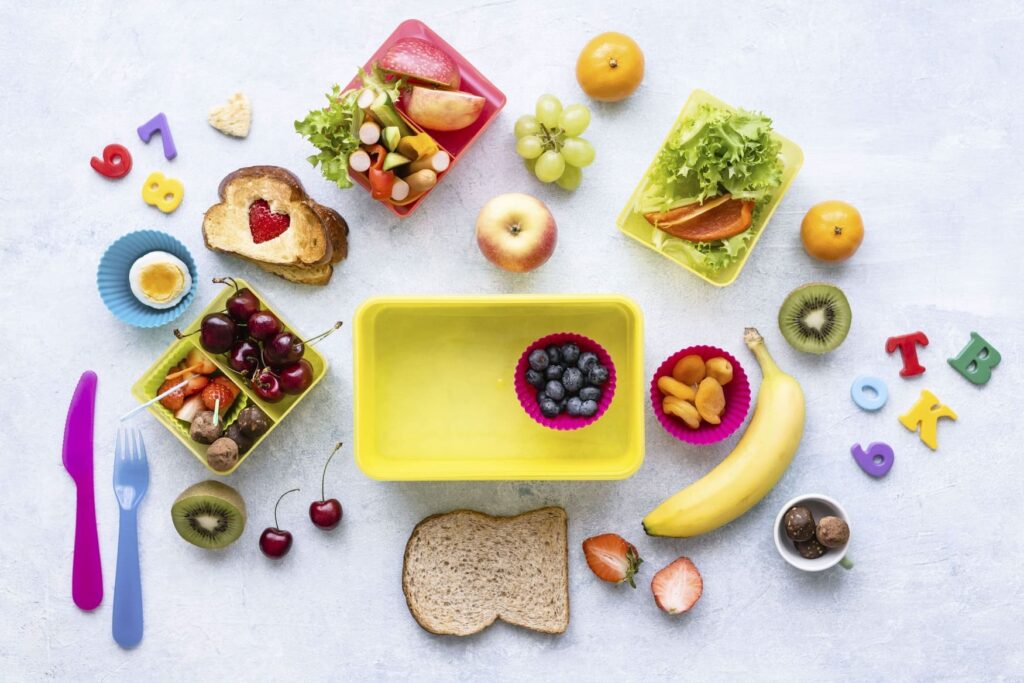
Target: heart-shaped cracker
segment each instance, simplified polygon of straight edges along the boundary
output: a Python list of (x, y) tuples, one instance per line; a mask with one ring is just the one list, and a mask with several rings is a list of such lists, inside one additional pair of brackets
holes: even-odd
[(234, 137), (244, 138), (248, 135), (251, 124), (252, 112), (249, 100), (243, 93), (237, 92), (229, 98), (227, 104), (218, 106), (211, 109), (208, 118), (210, 125), (221, 132)]

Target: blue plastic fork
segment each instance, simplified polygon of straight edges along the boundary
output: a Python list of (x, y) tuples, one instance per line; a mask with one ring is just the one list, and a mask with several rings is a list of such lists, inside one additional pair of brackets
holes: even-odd
[(143, 633), (143, 618), (141, 584), (138, 548), (137, 507), (147, 491), (149, 479), (149, 469), (142, 435), (137, 429), (127, 430), (119, 429), (116, 440), (113, 485), (120, 508), (119, 536), (113, 609), (112, 631), (114, 640), (121, 646), (127, 648), (133, 647), (141, 641)]

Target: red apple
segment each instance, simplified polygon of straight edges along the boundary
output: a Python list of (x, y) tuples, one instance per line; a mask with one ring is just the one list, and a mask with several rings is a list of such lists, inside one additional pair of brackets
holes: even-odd
[(532, 196), (520, 193), (510, 193), (496, 196), (485, 204), (478, 216), (476, 230), (478, 244), (485, 257), (497, 266), (512, 272), (525, 272), (535, 269), (547, 261), (554, 251), (557, 239), (557, 226), (551, 213), (543, 202)]
[(479, 118), (485, 103), (484, 98), (464, 92), (431, 89), (418, 86), (413, 86), (406, 102), (406, 112), (411, 119), (424, 128), (439, 131), (450, 131), (459, 130), (471, 125)]
[(380, 67), (386, 71), (414, 80), (455, 90), (459, 87), (461, 80), (458, 68), (454, 60), (442, 50), (426, 40), (415, 38), (403, 38), (396, 42), (379, 61)]

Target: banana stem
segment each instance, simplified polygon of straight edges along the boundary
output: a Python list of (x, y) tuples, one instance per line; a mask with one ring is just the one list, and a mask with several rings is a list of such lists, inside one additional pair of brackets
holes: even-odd
[(761, 368), (764, 376), (781, 372), (766, 348), (763, 338), (756, 328), (749, 327), (744, 330), (744, 340), (749, 349), (753, 353)]

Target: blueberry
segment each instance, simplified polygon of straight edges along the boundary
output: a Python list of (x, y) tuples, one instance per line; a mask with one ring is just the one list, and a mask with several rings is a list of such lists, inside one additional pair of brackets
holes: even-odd
[(593, 416), (597, 412), (598, 404), (593, 400), (587, 400), (583, 402), (580, 411), (581, 415), (587, 417)]
[(530, 368), (526, 371), (525, 376), (527, 382), (531, 385), (538, 388), (542, 388), (546, 382), (545, 373)]
[(562, 383), (567, 392), (571, 394), (575, 394), (583, 387), (583, 374), (578, 368), (567, 368), (561, 378)]
[(550, 363), (554, 364), (558, 364), (562, 361), (562, 357), (560, 348), (554, 345), (546, 347), (545, 351), (548, 356)]
[(574, 364), (578, 361), (580, 354), (580, 348), (574, 343), (566, 343), (561, 347), (562, 361), (567, 364)]
[(546, 417), (551, 418), (556, 417), (560, 411), (559, 404), (549, 398), (539, 403), (541, 412)]
[(598, 357), (593, 352), (584, 352), (579, 357), (577, 363), (577, 367), (584, 372), (588, 372), (594, 365), (598, 364)]
[(602, 391), (595, 387), (584, 387), (579, 392), (580, 399), (584, 401), (593, 401), (595, 402), (600, 400), (602, 395)]
[(579, 397), (573, 396), (568, 399), (566, 406), (567, 413), (571, 416), (580, 416), (583, 403)]
[(557, 364), (553, 364), (548, 366), (547, 370), (545, 372), (546, 379), (550, 380), (554, 380), (561, 379), (563, 375), (564, 369), (563, 365)]
[(559, 409), (560, 413), (562, 413), (566, 411), (567, 404), (567, 400), (568, 399), (564, 398), (559, 402)]
[(548, 366), (550, 361), (548, 355), (542, 349), (536, 349), (529, 354), (528, 361), (531, 368), (539, 372), (545, 370)]
[(561, 401), (565, 396), (565, 390), (563, 385), (557, 380), (552, 380), (547, 383), (544, 390), (548, 397), (556, 401)]
[(609, 373), (606, 367), (600, 365), (596, 365), (591, 367), (587, 375), (587, 383), (594, 386), (601, 386), (607, 382), (609, 378)]

